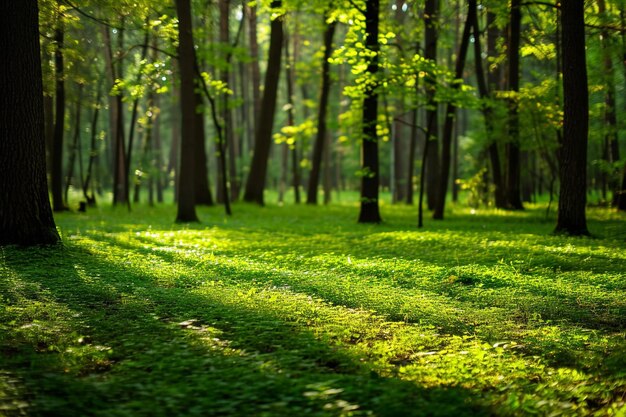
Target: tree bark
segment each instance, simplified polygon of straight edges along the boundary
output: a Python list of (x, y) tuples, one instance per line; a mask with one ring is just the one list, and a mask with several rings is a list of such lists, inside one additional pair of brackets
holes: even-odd
[[(64, 201), (68, 203), (69, 189), (73, 181), (74, 173), (74, 168), (80, 144), (81, 119), (82, 107), (83, 84), (78, 85), (79, 90), (78, 97), (76, 104), (74, 120), (74, 133), (71, 148), (70, 157), (68, 162), (66, 179), (65, 180)], [(80, 179), (82, 183), (82, 175)], [(80, 154), (79, 159), (80, 161)]]
[(94, 109), (91, 121), (90, 136), (90, 149), (86, 175), (85, 179), (82, 185), (83, 195), (88, 205), (94, 206), (96, 201), (93, 191), (90, 197), (89, 193), (89, 188), (92, 184), (93, 173), (95, 161), (98, 156), (97, 141), (97, 127), (99, 116), (102, 88), (100, 82), (97, 87), (96, 97), (94, 107)]
[[(249, 24), (248, 28), (250, 56), (251, 57), (250, 68), (250, 77), (252, 85), (252, 100), (253, 104), (252, 131), (256, 136), (261, 110), (261, 96), (260, 87), (261, 79), (259, 65), (259, 52), (257, 32), (257, 5), (248, 6), (248, 13), (247, 15)], [(249, 144), (248, 148), (252, 151), (254, 146), (254, 139), (252, 135), (249, 138)]]
[(198, 221), (195, 209), (195, 174), (196, 174), (194, 153), (196, 152), (195, 145), (195, 137), (196, 123), (195, 114), (194, 81), (195, 77), (194, 64), (195, 56), (192, 29), (190, 0), (176, 0), (176, 6), (179, 22), (179, 42), (178, 51), (181, 83), (180, 92), (180, 100), (182, 117), (181, 130), (181, 145), (177, 195), (178, 195), (176, 222), (194, 222)]
[[(518, 100), (515, 96), (509, 103), (508, 125), (509, 135), (509, 140), (506, 147), (507, 169), (507, 202), (508, 208), (515, 210), (521, 210), (524, 208), (521, 200), (521, 169), (519, 139), (519, 121)], [(516, 93), (519, 91), (520, 70), (519, 66), (521, 25), (521, 0), (512, 0), (510, 15), (508, 55), (508, 61), (509, 69), (508, 73), (509, 91)]]
[(563, 126), (564, 132), (562, 144), (560, 151), (560, 175), (561, 189), (558, 208), (558, 217), (555, 233), (560, 233), (574, 235), (588, 235), (585, 210), (586, 206), (586, 180), (588, 129), (588, 91), (586, 61), (584, 17), (584, 0), (569, 0), (561, 4), (563, 79), (564, 113)]
[[(318, 189), (324, 149), (324, 145), (326, 141), (326, 123), (331, 82), (330, 77), (330, 65), (329, 60), (332, 50), (332, 43), (336, 25), (336, 21), (327, 24), (324, 34), (324, 52), (322, 62), (322, 80), (318, 112), (317, 125), (317, 132), (312, 157), (312, 167), (309, 176), (309, 180), (307, 194), (307, 204), (317, 205)], [(327, 16), (323, 17), (326, 21)]]
[[(294, 88), (295, 68), (295, 64), (297, 55), (296, 42), (297, 38), (293, 37), (294, 41), (294, 52), (293, 57), (289, 51), (289, 41), (285, 41), (285, 58), (287, 62), (286, 67), (286, 82), (287, 98), (289, 109), (287, 113), (288, 118), (287, 123), (290, 126), (294, 126), (295, 122), (294, 106), (295, 96)], [(290, 148), (292, 179), (292, 184), (294, 192), (294, 201), (297, 205), (301, 203), (300, 188), (300, 170), (298, 150), (298, 144), (295, 140)]]
[(36, 245), (57, 243), (60, 239), (55, 226), (47, 190), (42, 76), (39, 40), (38, 9), (36, 0), (0, 1), (0, 47), (6, 59), (0, 60), (0, 83), (3, 87), (3, 94), (0, 94), (0, 191), (0, 245)]
[[(605, 141), (607, 153), (607, 162), (612, 165), (620, 160), (620, 153), (618, 139), (618, 128), (615, 77), (615, 73), (611, 53), (611, 37), (608, 29), (602, 28), (600, 32), (602, 55), (602, 62), (605, 90), (604, 96), (605, 107), (604, 111), (605, 133)], [(615, 177), (619, 174), (613, 170), (609, 174), (609, 185), (613, 194), (612, 203), (613, 206), (617, 206), (620, 190), (621, 192), (620, 181)], [(604, 16), (607, 13), (605, 0), (598, 0), (599, 13)]]
[[(494, 132), (493, 115), (491, 103), (482, 103), (481, 108), (484, 118), (486, 132), (487, 146), (491, 168), (491, 179), (494, 187), (495, 201), (496, 208), (506, 208), (506, 202), (505, 189), (502, 179), (501, 165), (498, 145), (495, 138)], [(492, 99), (491, 90), (497, 86), (497, 70), (489, 70), (487, 78), (489, 82), (487, 84), (483, 64), (480, 31), (477, 15), (478, 13), (474, 13), (473, 31), (474, 41), (474, 58), (476, 75), (478, 88), (481, 99), (486, 100)], [(498, 30), (495, 24), (495, 17), (493, 13), (488, 12), (487, 51), (488, 56), (494, 57), (496, 54), (496, 41), (498, 37)]]
[[(194, 186), (195, 204), (211, 206), (214, 204), (212, 194), (210, 189), (209, 172), (207, 165), (208, 161), (207, 159), (205, 129), (204, 103), (202, 96), (199, 92), (195, 91), (193, 99), (194, 105), (194, 150), (195, 165)], [(196, 59), (194, 52), (194, 60)], [(221, 186), (218, 183), (218, 188)]]
[(377, 130), (378, 108), (378, 95), (376, 91), (379, 66), (379, 43), (378, 39), (379, 29), (379, 0), (371, 0), (366, 2), (365, 17), (365, 48), (373, 53), (368, 62), (367, 72), (372, 79), (368, 79), (364, 88), (364, 93), (362, 125), (362, 142), (361, 157), (362, 163), (360, 211), (358, 221), (360, 223), (378, 223), (382, 221), (379, 210), (379, 184), (380, 180)]
[[(254, 150), (250, 172), (246, 185), (244, 200), (248, 202), (255, 202), (260, 205), (264, 205), (264, 192), (269, 154), (271, 146), (273, 124), (275, 112), (280, 71), (283, 39), (283, 27), (282, 16), (278, 16), (271, 21), (269, 55), (267, 69), (265, 76), (265, 87), (257, 127)], [(282, 5), (281, 0), (272, 0), (272, 9), (278, 10)]]
[[(439, 168), (439, 147), (438, 138), (439, 122), (438, 103), (434, 100), (436, 88), (436, 74), (431, 74), (426, 80), (427, 112), (426, 110), (427, 128), (427, 133), (426, 135), (428, 151), (427, 152), (426, 167), (424, 172), (427, 197), (427, 205), (430, 210), (434, 209), (437, 197)], [(437, 62), (438, 26), (439, 0), (427, 0), (425, 4), (424, 14), (425, 32), (424, 58), (431, 60), (435, 65)]]
[(63, 200), (63, 161), (65, 109), (65, 92), (64, 69), (64, 58), (63, 54), (64, 40), (64, 32), (61, 21), (59, 22), (54, 35), (56, 46), (54, 54), (55, 70), (55, 117), (52, 152), (51, 186), (53, 206), (54, 211), (63, 211), (67, 209)]
[[(452, 102), (447, 103), (442, 140), (442, 152), (441, 157), (438, 195), (433, 214), (433, 219), (441, 220), (444, 218), (444, 214), (450, 171), (453, 129), (456, 116), (456, 105)], [(451, 88), (458, 89), (461, 83), (471, 34), (472, 22), (476, 19), (475, 15), (476, 11), (476, 0), (468, 0), (469, 7), (467, 17), (464, 27), (460, 45), (456, 59), (455, 72), (455, 81)]]

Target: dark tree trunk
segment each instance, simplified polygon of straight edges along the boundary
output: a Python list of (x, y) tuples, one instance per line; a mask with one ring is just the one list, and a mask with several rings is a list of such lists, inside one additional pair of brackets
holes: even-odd
[(0, 1), (0, 47), (6, 59), (0, 60), (0, 83), (3, 87), (3, 92), (0, 96), (0, 191), (0, 245), (20, 244), (25, 245), (54, 244), (60, 241), (54, 222), (48, 196), (46, 173), (42, 74), (39, 41), (38, 9), (36, 0)]
[(327, 25), (324, 34), (324, 51), (322, 63), (322, 81), (318, 112), (317, 127), (317, 131), (312, 158), (312, 166), (309, 179), (307, 194), (307, 204), (317, 204), (318, 188), (324, 150), (324, 145), (326, 141), (326, 122), (330, 89), (331, 82), (330, 77), (330, 65), (329, 60), (332, 50), (332, 43), (336, 25), (335, 20)]
[(62, 211), (67, 209), (63, 200), (63, 162), (65, 107), (64, 56), (63, 57), (64, 37), (64, 33), (60, 21), (55, 31), (55, 38), (56, 46), (54, 55), (55, 69), (55, 117), (52, 154), (51, 185), (53, 208), (54, 211)]
[(89, 188), (92, 184), (93, 173), (95, 161), (98, 156), (97, 141), (97, 127), (99, 116), (100, 104), (102, 92), (101, 84), (99, 83), (97, 88), (95, 104), (91, 122), (90, 137), (90, 148), (86, 176), (82, 185), (83, 195), (88, 204), (92, 206), (96, 204), (95, 195), (92, 190), (91, 197), (89, 194)]
[(196, 205), (205, 205), (210, 206), (214, 204), (212, 194), (210, 189), (209, 172), (207, 165), (207, 156), (206, 147), (205, 128), (204, 105), (202, 96), (199, 92), (195, 92), (193, 97), (194, 107), (194, 156), (195, 160), (194, 191)]
[[(452, 138), (456, 113), (456, 105), (451, 101), (447, 106), (446, 110), (442, 140), (441, 168), (439, 182), (439, 189), (438, 196), (433, 214), (433, 219), (443, 219), (449, 179), (451, 158), (452, 142)], [(475, 15), (476, 11), (476, 0), (468, 0), (469, 7), (467, 18), (464, 27), (458, 54), (457, 55), (455, 69), (455, 79), (459, 81), (452, 85), (452, 89), (458, 89), (462, 79), (472, 26), (472, 22), (476, 19)]]
[[(259, 50), (257, 36), (257, 5), (249, 6), (247, 15), (249, 24), (248, 28), (250, 56), (251, 57), (250, 68), (250, 75), (252, 86), (253, 115), (252, 119), (253, 133), (256, 134), (258, 127), (259, 119), (261, 111), (261, 98), (260, 85), (261, 79), (259, 65)], [(254, 144), (254, 140), (253, 136), (249, 136), (249, 149), (253, 150)]]
[[(492, 109), (490, 104), (483, 104), (481, 108), (484, 118), (488, 146), (488, 150), (491, 167), (491, 174), (492, 183), (495, 189), (495, 206), (498, 208), (506, 208), (505, 188), (502, 182), (502, 178), (501, 165), (498, 145), (495, 139), (494, 130)], [(477, 13), (474, 13), (473, 31), (474, 41), (474, 55), (475, 69), (479, 94), (482, 99), (491, 99), (491, 89), (494, 88), (497, 82), (497, 75), (495, 70), (489, 71), (489, 85), (486, 81), (483, 65), (480, 31), (477, 15)], [(488, 56), (495, 56), (497, 33), (497, 29), (495, 26), (495, 17), (492, 12), (488, 14)]]
[(180, 92), (177, 81), (174, 77), (179, 77), (180, 71), (177, 60), (172, 60), (172, 81), (171, 79), (172, 91), (171, 98), (172, 98), (170, 114), (171, 134), (170, 150), (166, 172), (167, 181), (169, 182), (170, 178), (174, 176), (174, 198), (177, 199), (178, 177), (178, 169), (180, 145), (180, 140), (181, 128), (180, 124), (181, 112), (181, 105), (178, 101), (180, 100)]
[[(263, 196), (265, 185), (268, 161), (272, 138), (272, 132), (280, 73), (283, 38), (283, 27), (282, 16), (277, 16), (271, 21), (269, 55), (267, 69), (265, 76), (265, 87), (257, 127), (253, 157), (249, 176), (246, 185), (244, 200), (248, 202), (255, 202), (263, 206), (264, 202)], [(281, 0), (272, 0), (272, 9), (280, 9), (282, 5)]]
[(563, 79), (564, 113), (563, 127), (564, 131), (562, 145), (560, 151), (560, 176), (561, 188), (558, 209), (558, 217), (555, 232), (574, 235), (589, 235), (586, 223), (586, 179), (588, 128), (588, 91), (586, 61), (584, 15), (584, 0), (569, 0), (561, 4)]
[[(601, 31), (601, 41), (603, 66), (603, 71), (605, 86), (605, 95), (604, 99), (605, 103), (604, 117), (605, 127), (605, 139), (607, 155), (607, 163), (612, 164), (620, 160), (620, 156), (618, 138), (618, 128), (616, 100), (615, 74), (611, 52), (611, 37), (608, 29), (604, 28)], [(616, 177), (617, 172), (613, 170), (609, 173), (609, 183), (612, 193), (613, 191), (612, 205), (616, 206), (621, 188), (620, 182)], [(605, 0), (598, 0), (599, 13), (604, 16), (606, 13), (606, 7)]]
[[(295, 123), (294, 107), (295, 103), (294, 80), (296, 56), (297, 51), (295, 47), (293, 58), (289, 52), (289, 44), (288, 40), (285, 44), (285, 57), (287, 62), (286, 69), (286, 77), (287, 97), (289, 109), (287, 113), (288, 117), (288, 125), (292, 127)], [(295, 140), (290, 148), (292, 177), (292, 184), (294, 191), (294, 201), (297, 205), (301, 203), (300, 190), (300, 168), (298, 152), (298, 144)], [(295, 37), (294, 36), (294, 46), (296, 42)]]
[[(623, 168), (622, 177), (622, 184), (618, 194), (617, 208), (621, 211), (626, 211), (626, 163)], [(622, 45), (622, 60), (624, 76), (626, 77), (626, 31), (621, 31)], [(626, 27), (626, 5), (622, 2), (620, 10), (621, 27)]]
[[(113, 172), (113, 205), (115, 205), (128, 202), (128, 194), (124, 177), (126, 174), (126, 157), (124, 131), (123, 110), (124, 109), (122, 92), (117, 92), (116, 96), (110, 96), (110, 136), (112, 148), (111, 154), (112, 159), (111, 163)], [(108, 28), (102, 28), (103, 32), (105, 57), (107, 68), (107, 75), (112, 88), (114, 87), (116, 80), (122, 78), (121, 69), (122, 64), (120, 59), (119, 65), (116, 67), (112, 49), (112, 45)], [(122, 41), (122, 30), (118, 35), (121, 43)]]
[[(154, 173), (154, 183), (156, 191), (156, 199), (157, 203), (163, 203), (163, 184), (164, 180), (163, 175), (163, 169), (164, 165), (163, 160), (163, 147), (161, 137), (161, 122), (160, 115), (157, 115), (154, 121), (153, 134), (154, 138), (152, 150), (154, 165), (153, 169)], [(155, 98), (155, 107), (159, 108), (160, 104), (158, 95)]]
[(176, 222), (193, 222), (198, 221), (195, 209), (195, 178), (196, 171), (194, 154), (196, 150), (195, 144), (196, 140), (195, 131), (196, 117), (194, 91), (194, 81), (195, 77), (194, 64), (195, 56), (192, 29), (190, 0), (176, 0), (176, 6), (179, 22), (179, 42), (178, 51), (181, 83), (180, 92), (180, 100), (182, 117), (181, 130), (181, 154), (178, 174), (177, 205)]
[[(427, 142), (426, 146), (428, 147), (425, 172), (425, 183), (427, 195), (427, 205), (430, 210), (434, 209), (437, 196), (439, 168), (439, 152), (438, 133), (439, 127), (438, 105), (434, 99), (436, 88), (435, 74), (431, 74), (426, 80), (427, 109), (426, 113), (427, 125)], [(439, 4), (438, 0), (427, 0), (425, 4), (424, 14), (425, 28), (425, 37), (424, 58), (437, 62), (438, 26), (438, 22)]]
[(410, 205), (414, 204), (414, 182), (413, 180), (415, 168), (415, 156), (417, 144), (417, 138), (418, 108), (412, 110), (411, 121), (410, 137), (406, 178), (406, 203)]
[(327, 131), (325, 141), (323, 159), (323, 184), (324, 204), (327, 205), (331, 203), (332, 195), (332, 140), (331, 135), (329, 131)]
[[(126, 153), (125, 168), (124, 178), (122, 180), (124, 183), (124, 189), (130, 191), (130, 173), (132, 162), (132, 155), (134, 143), (135, 130), (138, 113), (139, 97), (138, 97), (133, 100), (133, 104), (131, 112), (131, 117), (128, 138), (128, 145)], [(149, 43), (149, 31), (146, 29), (144, 36), (144, 41), (141, 56), (141, 61), (146, 60)], [(136, 85), (140, 85), (143, 74), (143, 71), (139, 71), (135, 80)], [(138, 203), (138, 195), (136, 200)]]
[[(521, 210), (524, 208), (521, 200), (521, 169), (519, 139), (519, 115), (517, 98), (516, 97), (509, 101), (509, 140), (506, 147), (507, 167), (507, 200), (508, 208), (515, 210)], [(512, 0), (510, 15), (508, 55), (508, 61), (509, 69), (508, 73), (509, 91), (516, 93), (519, 91), (519, 67), (521, 24), (521, 0)]]
[(378, 95), (376, 89), (379, 66), (379, 60), (378, 56), (379, 48), (378, 36), (379, 32), (379, 0), (371, 0), (366, 2), (365, 17), (365, 48), (376, 54), (369, 58), (367, 72), (373, 80), (365, 86), (363, 106), (362, 129), (362, 150), (361, 155), (362, 165), (361, 188), (361, 202), (358, 223), (378, 223), (382, 221), (379, 210), (379, 183), (380, 179), (377, 129), (378, 107)]
[[(72, 184), (74, 175), (74, 168), (80, 145), (80, 140), (81, 122), (83, 85), (79, 84), (78, 88), (79, 88), (78, 98), (76, 104), (74, 120), (74, 133), (71, 147), (70, 158), (68, 162), (66, 179), (65, 180), (64, 201), (68, 203), (69, 189)], [(80, 179), (82, 182), (82, 175)]]

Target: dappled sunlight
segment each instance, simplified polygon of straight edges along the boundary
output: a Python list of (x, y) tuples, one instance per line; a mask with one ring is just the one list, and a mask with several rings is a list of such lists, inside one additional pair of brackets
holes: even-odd
[[(553, 410), (583, 415), (600, 406), (618, 407), (626, 387), (619, 371), (624, 363), (624, 277), (618, 265), (624, 243), (607, 240), (575, 240), (508, 231), (408, 230), (403, 226), (342, 224), (351, 208), (322, 211), (322, 227), (314, 209), (306, 208), (297, 220), (280, 221), (280, 208), (267, 207), (253, 217), (243, 215), (222, 224), (183, 226), (155, 222), (143, 227), (138, 221), (144, 213), (128, 214), (110, 227), (95, 219), (64, 217), (65, 248), (50, 250), (27, 261), (15, 251), (6, 260), (5, 304), (19, 306), (1, 310), (10, 331), (0, 344), (25, 352), (32, 346), (53, 346), (44, 357), (36, 348), (30, 353), (54, 378), (36, 373), (20, 375), (26, 387), (38, 387), (41, 400), (31, 400), (31, 406), (50, 411), (62, 405), (46, 402), (52, 396), (65, 398), (76, 392), (103, 404), (103, 410), (134, 414), (143, 399), (153, 398), (164, 413), (182, 409), (204, 409), (209, 403), (223, 414), (262, 411), (277, 414), (320, 412), (332, 414), (379, 412), (388, 404), (447, 407), (452, 415), (469, 415), (532, 410), (540, 414)], [(89, 385), (78, 390), (76, 376), (89, 376)], [(76, 409), (90, 406), (80, 401)]]

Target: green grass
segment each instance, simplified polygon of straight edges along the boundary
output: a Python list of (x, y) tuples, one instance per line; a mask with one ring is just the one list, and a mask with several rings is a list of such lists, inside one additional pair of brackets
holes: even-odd
[(85, 214), (65, 213), (56, 217), (64, 242), (63, 248), (0, 248), (0, 415), (63, 416), (321, 416), (626, 415), (626, 216), (599, 210), (588, 212), (594, 238), (568, 238), (550, 235), (555, 221), (544, 219), (544, 206), (513, 213), (454, 208), (443, 222), (426, 221), (426, 228), (417, 230), (415, 207), (382, 205), (382, 225), (357, 225), (357, 205), (348, 202), (328, 207), (235, 205), (233, 218), (224, 218), (222, 207), (199, 208), (200, 224), (181, 225), (173, 223), (175, 208), (94, 209)]

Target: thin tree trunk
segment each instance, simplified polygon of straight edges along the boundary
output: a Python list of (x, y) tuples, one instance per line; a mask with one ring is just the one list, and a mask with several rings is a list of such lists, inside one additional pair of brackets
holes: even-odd
[(322, 157), (326, 140), (326, 123), (331, 82), (330, 77), (330, 65), (329, 60), (332, 50), (332, 43), (336, 25), (335, 20), (327, 25), (324, 34), (324, 52), (322, 60), (322, 81), (320, 93), (317, 122), (317, 132), (313, 150), (311, 171), (309, 176), (309, 180), (307, 194), (307, 204), (317, 204), (318, 187), (322, 163)]
[[(261, 111), (261, 94), (260, 87), (261, 79), (259, 65), (259, 51), (257, 33), (257, 5), (253, 5), (248, 7), (248, 13), (247, 15), (249, 24), (248, 28), (249, 50), (251, 59), (250, 64), (250, 77), (252, 85), (253, 116), (252, 118), (253, 126), (252, 131), (255, 136), (258, 129), (259, 119)], [(255, 138), (251, 135), (249, 138), (249, 148), (251, 152), (254, 148)]]
[(97, 129), (101, 99), (102, 97), (102, 88), (101, 83), (98, 83), (94, 108), (91, 122), (90, 139), (90, 146), (89, 157), (85, 179), (82, 185), (83, 195), (89, 206), (94, 206), (96, 202), (93, 190), (90, 197), (88, 191), (92, 181), (94, 166), (98, 154), (97, 145)]
[[(280, 71), (283, 39), (283, 27), (282, 16), (277, 16), (271, 21), (269, 55), (267, 69), (265, 76), (265, 85), (262, 104), (256, 134), (253, 158), (244, 196), (244, 200), (248, 202), (255, 202), (260, 205), (264, 205), (264, 192), (269, 154), (271, 146), (273, 123), (275, 112)], [(271, 5), (273, 10), (279, 10), (283, 3), (279, 0), (273, 0)]]
[[(212, 194), (210, 188), (209, 174), (206, 146), (204, 106), (202, 95), (196, 91), (193, 98), (194, 102), (194, 146), (195, 150), (194, 154), (195, 162), (195, 179), (194, 192), (196, 205), (204, 205), (211, 206), (214, 204)], [(218, 183), (218, 190), (220, 186)]]
[[(622, 175), (621, 189), (619, 190), (618, 197), (617, 206), (618, 210), (622, 211), (626, 211), (626, 164), (624, 164)], [(621, 31), (622, 49), (622, 60), (624, 76), (626, 79), (626, 31)], [(622, 2), (620, 8), (621, 27), (623, 28), (626, 27), (626, 3)]]
[(64, 52), (63, 54), (64, 42), (64, 30), (61, 23), (59, 22), (54, 34), (56, 45), (54, 56), (55, 66), (55, 81), (56, 85), (55, 94), (55, 117), (52, 156), (51, 182), (52, 186), (52, 207), (54, 212), (63, 211), (67, 209), (63, 200), (63, 161), (65, 110)]
[[(485, 125), (492, 176), (492, 181), (495, 191), (495, 204), (496, 208), (506, 208), (506, 203), (505, 188), (502, 179), (501, 165), (498, 145), (494, 134), (493, 115), (491, 105), (487, 103), (481, 105)], [(478, 89), (481, 99), (488, 100), (492, 98), (491, 91), (497, 84), (497, 70), (490, 70), (488, 76), (489, 83), (487, 84), (483, 65), (480, 31), (477, 15), (477, 13), (473, 14), (474, 57), (475, 69)], [(498, 37), (498, 30), (495, 24), (495, 17), (493, 13), (488, 13), (488, 47), (487, 54), (492, 57), (496, 55), (496, 41)]]
[[(128, 138), (128, 147), (126, 152), (125, 171), (123, 180), (125, 189), (130, 191), (130, 186), (129, 182), (130, 176), (130, 171), (132, 163), (132, 153), (133, 149), (135, 128), (138, 112), (139, 96), (133, 100)], [(146, 28), (144, 36), (144, 41), (141, 56), (141, 61), (145, 60), (147, 56), (149, 37), (149, 32)], [(144, 72), (139, 71), (136, 77), (135, 83), (139, 86)]]
[[(285, 57), (287, 61), (286, 70), (287, 97), (289, 109), (287, 113), (288, 117), (288, 125), (291, 126), (295, 125), (295, 117), (294, 113), (295, 99), (295, 92), (294, 88), (295, 80), (295, 64), (298, 54), (298, 37), (293, 35), (294, 51), (293, 57), (290, 55), (288, 42), (285, 43)], [(290, 148), (292, 176), (292, 184), (294, 191), (294, 201), (297, 205), (301, 203), (301, 196), (300, 191), (301, 177), (299, 156), (298, 149), (298, 143), (294, 140)], [(297, 35), (297, 31), (294, 33)]]
[[(607, 162), (611, 165), (620, 160), (618, 137), (617, 105), (616, 100), (615, 75), (611, 53), (611, 37), (608, 29), (604, 28), (600, 31), (603, 67), (603, 72), (605, 84), (605, 95), (604, 99), (605, 105), (604, 113), (605, 131), (605, 139), (607, 154)], [(620, 183), (616, 177), (617, 172), (611, 171), (609, 174), (609, 184), (613, 194), (612, 205), (616, 206), (618, 202), (618, 198), (620, 190)], [(598, 0), (599, 13), (604, 16), (607, 13), (605, 0)]]
[[(433, 214), (433, 219), (443, 219), (449, 180), (453, 131), (456, 114), (456, 105), (452, 102), (448, 102), (446, 111), (442, 139), (441, 171), (439, 181), (439, 190), (436, 205)], [(469, 7), (466, 21), (464, 27), (458, 54), (457, 55), (455, 69), (455, 81), (451, 88), (458, 89), (461, 83), (471, 34), (472, 23), (475, 19), (474, 15), (476, 12), (476, 0), (468, 0)]]
[(78, 88), (79, 88), (78, 97), (76, 104), (74, 119), (74, 131), (70, 156), (67, 168), (67, 173), (65, 181), (64, 200), (68, 202), (69, 189), (73, 180), (75, 162), (79, 147), (81, 126), (81, 117), (82, 103), (83, 85), (79, 83)]
[(324, 151), (323, 158), (323, 184), (324, 204), (327, 205), (331, 202), (332, 196), (331, 197), (332, 185), (332, 150), (331, 135), (329, 131), (327, 131), (325, 137)]
[[(438, 103), (434, 100), (436, 88), (435, 74), (431, 74), (433, 75), (427, 79), (426, 86), (427, 105), (426, 118), (428, 120), (427, 131), (427, 145), (428, 149), (426, 162), (425, 179), (427, 195), (427, 204), (429, 209), (434, 209), (436, 202), (438, 188), (439, 160), (438, 125)], [(424, 57), (436, 64), (437, 60), (438, 26), (439, 0), (426, 0), (424, 12), (425, 30), (425, 38)]]
[[(509, 209), (518, 210), (524, 209), (521, 199), (521, 168), (519, 139), (519, 121), (518, 98), (509, 99), (508, 128), (509, 138), (506, 146), (507, 168), (507, 201)], [(519, 91), (520, 70), (519, 64), (521, 25), (521, 0), (512, 0), (510, 15), (510, 26), (508, 52), (508, 61), (509, 69), (508, 73), (509, 91), (516, 93)]]

